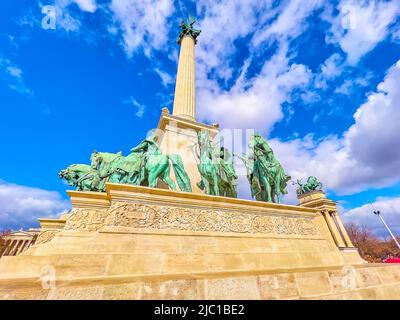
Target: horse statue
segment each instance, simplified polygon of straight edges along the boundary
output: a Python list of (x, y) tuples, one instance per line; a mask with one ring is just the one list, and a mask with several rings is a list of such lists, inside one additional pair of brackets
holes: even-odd
[(108, 175), (103, 177), (99, 175), (98, 171), (94, 169), (89, 165), (83, 164), (73, 164), (59, 172), (59, 177), (66, 180), (70, 186), (75, 186), (78, 191), (104, 191), (105, 185), (103, 181)]
[(313, 176), (309, 176), (307, 179), (307, 182), (303, 184), (301, 180), (302, 179), (297, 179), (297, 180), (295, 184), (298, 186), (296, 190), (297, 195), (301, 195), (306, 193), (318, 190), (322, 190), (323, 185), (322, 184), (317, 178)]
[(219, 190), (220, 194), (219, 195), (228, 197), (237, 198), (237, 190), (236, 192), (237, 184), (237, 180), (238, 178), (235, 172), (232, 156), (231, 156), (229, 151), (224, 147), (217, 147), (216, 145), (215, 150), (214, 157), (216, 161), (217, 171), (217, 175), (219, 178)]
[(237, 176), (234, 169), (232, 157), (227, 149), (214, 144), (210, 140), (209, 135), (207, 131), (202, 131), (197, 133), (198, 137), (198, 143), (194, 145), (198, 147), (196, 151), (195, 155), (199, 161), (198, 164), (198, 169), (201, 176), (201, 181), (196, 184), (201, 190), (205, 190), (205, 193), (211, 195), (217, 195), (237, 198), (237, 193), (236, 189), (237, 185)]
[(133, 148), (128, 156), (123, 156), (121, 152), (116, 153), (100, 152), (94, 151), (90, 157), (91, 165), (81, 164), (72, 165), (65, 169), (60, 171), (59, 177), (68, 181), (69, 185), (76, 186), (78, 191), (94, 191), (105, 192), (105, 187), (107, 182), (140, 185), (152, 187), (157, 187), (158, 178), (167, 184), (170, 189), (176, 190), (176, 186), (170, 175), (170, 165), (172, 165), (180, 190), (188, 192), (192, 192), (190, 180), (184, 168), (183, 161), (179, 155), (163, 155), (160, 150), (156, 142), (156, 136), (153, 132), (149, 137), (142, 141), (137, 147)]
[(198, 137), (198, 143), (199, 151), (197, 155), (198, 160), (199, 158), (198, 169), (201, 176), (201, 181), (196, 184), (201, 190), (205, 190), (206, 194), (211, 195), (218, 195), (220, 194), (218, 182), (217, 169), (213, 161), (213, 151), (210, 142), (208, 132), (202, 131), (197, 133)]
[(142, 154), (144, 157), (144, 172), (143, 177), (149, 187), (157, 187), (157, 179), (159, 179), (168, 185), (171, 190), (176, 190), (176, 186), (174, 182), (170, 177), (170, 164), (171, 162), (177, 181), (178, 185), (181, 191), (190, 192), (192, 191), (191, 186), (190, 179), (186, 172), (180, 155), (175, 154), (167, 155), (162, 154), (157, 143), (156, 144), (157, 135), (153, 132), (137, 146), (131, 150), (131, 154), (128, 157), (134, 154)]
[(273, 151), (266, 140), (260, 134), (256, 134), (251, 137), (248, 145), (251, 153), (247, 155), (245, 154), (239, 157), (244, 163), (247, 170), (247, 177), (249, 181), (252, 195), (257, 201), (275, 202), (281, 203), (281, 195), (287, 194), (286, 186), (290, 176), (286, 175), (283, 168), (280, 163), (275, 157)]

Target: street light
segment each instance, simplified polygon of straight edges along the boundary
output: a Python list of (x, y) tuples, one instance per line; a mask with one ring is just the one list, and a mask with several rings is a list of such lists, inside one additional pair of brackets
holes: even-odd
[(397, 240), (396, 238), (391, 231), (388, 226), (385, 222), (381, 215), (379, 210), (374, 211), (372, 212), (379, 217), (384, 225), (387, 229), (394, 241), (400, 250), (400, 245)]

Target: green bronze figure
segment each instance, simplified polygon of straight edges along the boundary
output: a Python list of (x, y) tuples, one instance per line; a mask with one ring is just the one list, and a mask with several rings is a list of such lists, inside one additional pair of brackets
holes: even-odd
[(181, 29), (177, 42), (179, 45), (182, 39), (185, 35), (190, 35), (194, 40), (196, 45), (197, 43), (197, 38), (201, 32), (201, 30), (195, 29), (193, 26), (196, 21), (192, 16), (188, 16), (190, 17), (185, 21), (186, 20), (182, 20), (180, 27)]
[(281, 195), (287, 194), (287, 183), (290, 179), (290, 176), (286, 175), (283, 168), (280, 163), (275, 157), (273, 151), (266, 140), (260, 135), (257, 133), (251, 137), (249, 144), (250, 153), (238, 157), (244, 162), (247, 172), (247, 177), (250, 185), (252, 197), (259, 201), (274, 202), (281, 203)]
[(309, 192), (318, 190), (322, 190), (323, 185), (322, 184), (317, 178), (313, 176), (310, 176), (307, 178), (307, 182), (303, 184), (301, 180), (302, 179), (297, 179), (296, 183), (297, 187), (296, 191), (297, 195), (301, 195)]
[(153, 187), (157, 187), (157, 183), (158, 179), (167, 184), (170, 189), (176, 190), (176, 186), (170, 175), (170, 165), (172, 165), (179, 187), (181, 191), (192, 192), (190, 180), (184, 168), (183, 161), (179, 155), (163, 155), (160, 150), (156, 141), (156, 136), (155, 131), (151, 131), (150, 135), (137, 146), (133, 148), (128, 156), (123, 156), (122, 152), (114, 153), (100, 152), (94, 151), (90, 157), (91, 165), (81, 164), (74, 164), (65, 169), (60, 171), (59, 177), (66, 180), (70, 186), (74, 186), (80, 191), (90, 191), (105, 192), (106, 182), (139, 185)]
[(237, 176), (236, 176), (233, 164), (233, 160), (230, 154), (226, 148), (217, 146), (211, 142), (207, 131), (198, 132), (198, 145), (197, 143), (198, 150), (196, 150), (196, 156), (199, 161), (198, 165), (198, 169), (202, 179), (196, 184), (201, 190), (205, 190), (206, 194), (213, 195), (217, 195), (237, 198), (237, 193), (236, 189), (237, 185)]

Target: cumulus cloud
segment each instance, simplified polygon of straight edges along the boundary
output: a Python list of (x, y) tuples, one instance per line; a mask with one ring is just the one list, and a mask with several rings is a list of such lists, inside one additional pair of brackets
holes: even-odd
[(360, 106), (354, 115), (355, 123), (346, 131), (342, 137), (329, 136), (317, 141), (311, 134), (301, 139), (296, 139), (283, 142), (278, 139), (272, 139), (270, 142), (273, 147), (278, 158), (293, 177), (298, 178), (314, 175), (321, 179), (327, 188), (331, 189), (340, 194), (351, 194), (372, 187), (380, 187), (387, 186), (400, 181), (400, 143), (398, 138), (400, 118), (400, 109), (398, 105), (400, 98), (400, 61), (399, 61), (389, 69), (384, 80), (378, 86), (376, 92), (369, 95), (366, 102)]
[[(55, 9), (56, 27), (59, 30), (63, 30), (67, 32), (78, 32), (81, 28), (82, 24), (81, 17), (76, 15), (72, 15), (70, 5), (76, 4), (80, 10), (80, 11), (88, 13), (94, 13), (97, 9), (97, 5), (95, 0), (55, 0), (52, 5)], [(24, 18), (26, 22), (30, 20), (38, 26), (42, 24), (38, 21), (34, 21), (37, 19), (31, 15), (30, 17), (26, 15)], [(40, 2), (39, 5), (41, 7), (48, 5)]]
[(282, 119), (283, 115), (281, 107), (282, 103), (289, 101), (291, 92), (294, 88), (308, 84), (311, 72), (303, 65), (295, 64), (289, 65), (284, 52), (280, 52), (269, 61), (265, 63), (260, 74), (247, 82), (245, 85), (238, 79), (235, 85), (228, 92), (223, 90), (213, 91), (203, 87), (199, 87), (199, 119), (212, 119), (220, 123), (223, 128), (253, 128), (265, 134), (269, 133), (275, 123)]
[(173, 0), (162, 0), (164, 1), (150, 0), (139, 1), (133, 0), (112, 0), (109, 8), (112, 13), (114, 23), (121, 31), (123, 39), (123, 45), (126, 52), (130, 57), (137, 49), (141, 48), (145, 54), (149, 56), (154, 49), (158, 50), (162, 48), (169, 39), (168, 34), (168, 28), (167, 21), (173, 11)]
[(272, 18), (277, 9), (272, 9), (272, 1), (244, 0), (229, 1), (227, 0), (222, 1), (202, 0), (197, 2), (197, 10), (203, 18), (199, 22), (199, 28), (202, 30), (196, 50), (198, 74), (198, 78), (203, 81), (212, 76), (220, 77), (226, 80), (231, 77), (233, 71), (230, 65), (231, 55), (236, 52), (235, 41), (253, 33), (255, 30), (259, 30), (261, 23)]
[(344, 65), (343, 60), (339, 53), (335, 53), (328, 57), (325, 61), (320, 67), (320, 72), (316, 77), (314, 83), (316, 88), (326, 89), (328, 87), (327, 82), (336, 78), (343, 73)]
[(15, 64), (11, 60), (0, 55), (0, 78), (3, 78), (8, 84), (9, 88), (18, 92), (19, 93), (24, 95), (31, 98), (34, 94), (33, 90), (27, 86), (23, 78), (23, 72), (20, 67)]
[(72, 2), (74, 2), (79, 6), (82, 11), (90, 12), (91, 13), (95, 12), (97, 8), (96, 1), (94, 0), (72, 0)]
[(379, 218), (372, 211), (379, 210), (383, 218), (395, 236), (400, 236), (400, 197), (387, 198), (385, 197), (380, 197), (375, 202), (358, 207), (342, 213), (343, 222), (347, 223), (354, 222), (360, 225), (363, 225), (374, 232), (377, 235), (382, 237), (389, 238), (390, 235)]
[(390, 1), (375, 1), (353, 0), (341, 0), (336, 8), (340, 11), (338, 15), (330, 15), (328, 19), (331, 24), (331, 29), (326, 39), (330, 43), (338, 43), (341, 48), (347, 55), (347, 61), (351, 64), (356, 64), (362, 56), (374, 49), (376, 45), (387, 37), (390, 30), (391, 25), (400, 13), (400, 2), (396, 0)]
[(164, 71), (159, 68), (155, 68), (154, 71), (157, 73), (161, 80), (164, 86), (167, 87), (169, 85), (174, 83), (175, 81), (173, 77), (168, 74), (168, 73)]
[[(290, 101), (292, 90), (304, 86), (309, 82), (311, 73), (307, 67), (301, 64), (290, 63), (288, 55), (289, 39), (300, 34), (306, 24), (305, 19), (320, 5), (321, 1), (311, 1), (300, 5), (300, 1), (285, 2), (276, 7), (273, 1), (208, 1), (199, 1), (197, 10), (205, 16), (199, 23), (203, 32), (200, 37), (196, 52), (197, 58), (197, 80), (198, 116), (201, 121), (219, 122), (222, 127), (233, 128), (254, 128), (264, 133), (269, 133), (275, 123), (282, 119), (282, 103)], [(231, 57), (236, 51), (235, 41), (245, 38), (250, 36), (249, 55), (239, 67), (231, 65)], [(261, 65), (261, 71), (249, 78), (247, 72), (249, 67), (255, 64)], [(261, 58), (266, 47), (270, 47), (274, 42), (276, 47), (275, 53), (267, 58)], [(236, 69), (240, 70), (239, 74), (235, 74)], [(228, 81), (232, 84), (227, 85)]]
[(323, 5), (323, 0), (311, 0), (307, 1), (299, 0), (294, 0), (290, 1), (282, 1), (279, 6), (277, 12), (271, 11), (275, 14), (273, 23), (269, 21), (262, 29), (255, 33), (251, 43), (256, 47), (265, 42), (269, 42), (273, 39), (288, 38), (292, 38), (296, 37), (306, 29), (307, 25), (306, 20), (312, 13)]
[(54, 191), (49, 191), (10, 183), (0, 180), (0, 229), (18, 229), (22, 227), (27, 228), (37, 225), (37, 219), (43, 217), (57, 217), (61, 214), (66, 212), (70, 207), (69, 201), (63, 199), (59, 193)]
[(136, 111), (135, 115), (139, 118), (142, 118), (146, 110), (147, 109), (145, 105), (141, 104), (132, 96), (122, 102), (125, 104), (128, 104), (133, 106), (136, 110)]

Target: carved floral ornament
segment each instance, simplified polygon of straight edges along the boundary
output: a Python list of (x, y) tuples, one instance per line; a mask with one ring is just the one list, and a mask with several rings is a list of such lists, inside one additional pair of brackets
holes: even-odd
[(168, 206), (152, 205), (119, 201), (113, 203), (111, 207), (107, 209), (88, 209), (80, 208), (74, 209), (65, 227), (66, 230), (79, 230), (96, 231), (104, 227), (126, 227), (136, 229), (183, 230), (186, 231), (252, 233), (286, 235), (297, 235), (314, 236), (318, 233), (312, 216), (302, 216), (298, 217), (292, 216), (287, 217), (252, 213), (234, 213), (227, 211), (215, 209), (187, 208)]
[(41, 244), (46, 243), (48, 242), (54, 238), (56, 234), (60, 232), (60, 230), (44, 230), (39, 234), (37, 239), (35, 242), (35, 244)]

